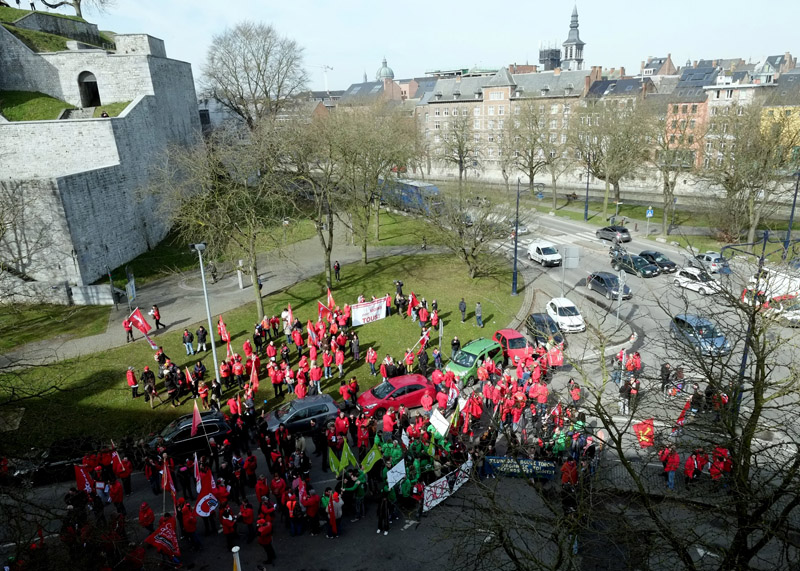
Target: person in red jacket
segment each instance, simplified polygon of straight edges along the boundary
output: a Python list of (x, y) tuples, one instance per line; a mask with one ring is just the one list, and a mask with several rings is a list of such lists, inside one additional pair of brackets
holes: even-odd
[[(346, 437), (350, 424), (348, 419), (343, 411), (339, 411), (339, 416), (335, 419), (334, 426), (336, 435)], [(343, 387), (347, 387), (343, 383)]]
[(265, 563), (272, 564), (276, 557), (274, 549), (272, 545), (272, 524), (270, 520), (266, 519), (259, 519), (257, 523), (258, 542), (263, 548), (267, 558)]
[(115, 479), (109, 489), (109, 496), (116, 509), (118, 514), (125, 516), (127, 513), (123, 502), (124, 496), (124, 491), (122, 483), (119, 479)]
[(339, 374), (339, 378), (343, 378), (343, 366), (345, 357), (344, 352), (340, 346), (335, 353), (335, 363), (338, 369)]
[(426, 392), (423, 396), (421, 400), (421, 404), (423, 409), (424, 416), (429, 417), (431, 416), (434, 399), (430, 392)]
[(156, 331), (160, 328), (166, 328), (164, 324), (161, 323), (161, 316), (160, 311), (157, 305), (153, 305), (150, 313), (154, 319), (155, 323)]
[(377, 362), (377, 357), (378, 359), (377, 353), (373, 347), (369, 347), (367, 351), (365, 359), (368, 364), (370, 368), (371, 374), (373, 376), (377, 376), (377, 371), (375, 366)]
[(675, 473), (679, 468), (680, 462), (680, 458), (672, 444), (671, 446), (664, 451), (662, 460), (665, 464), (664, 470), (667, 475), (668, 487), (671, 491), (675, 489)]
[(155, 519), (153, 510), (150, 507), (147, 502), (142, 502), (140, 507), (138, 519), (141, 526), (146, 529), (151, 533), (154, 532), (154, 521)]
[(304, 343), (303, 337), (301, 331), (297, 329), (293, 329), (292, 334), (292, 342), (296, 345), (298, 352), (298, 358), (302, 357), (302, 351)]
[(575, 379), (570, 379), (568, 386), (569, 392), (573, 406), (578, 407), (580, 403), (581, 393), (581, 389), (579, 385), (573, 380)]
[(570, 457), (561, 467), (561, 478), (562, 486), (567, 485), (575, 486), (578, 482), (578, 471), (577, 464), (574, 458)]
[(396, 426), (395, 413), (393, 408), (389, 408), (389, 409), (384, 415), (382, 421), (383, 434), (383, 438), (384, 442), (391, 442), (394, 430)]
[(685, 485), (687, 485), (698, 480), (701, 470), (696, 453), (691, 453), (684, 464)]
[(286, 489), (286, 482), (282, 479), (278, 473), (275, 473), (270, 483), (270, 489), (275, 497), (276, 499), (276, 503), (280, 503), (283, 495)]
[(112, 463), (114, 475), (120, 480), (121, 480), (125, 496), (131, 496), (131, 478), (133, 466), (130, 460), (126, 457), (122, 457), (120, 463)]
[(226, 539), (227, 547), (230, 551), (235, 545), (237, 536), (236, 531), (236, 519), (232, 511), (230, 506), (226, 506), (221, 513), (220, 518), (223, 533)]
[(133, 325), (131, 321), (127, 318), (125, 318), (122, 323), (123, 327), (126, 332), (126, 343), (134, 341), (133, 330)]
[(184, 533), (191, 543), (193, 549), (198, 550), (202, 548), (202, 542), (197, 533), (197, 515), (194, 507), (190, 502), (186, 502), (181, 509), (182, 515)]
[(320, 531), (319, 510), (321, 499), (314, 489), (309, 489), (307, 493), (300, 501), (301, 505), (305, 507), (306, 513), (305, 515), (307, 526), (310, 530), (310, 535), (314, 536), (318, 535)]
[(331, 376), (331, 366), (333, 362), (333, 356), (327, 348), (322, 355), (322, 361), (324, 372), (324, 378), (328, 380)]
[(246, 540), (249, 545), (256, 538), (256, 529), (254, 525), (254, 511), (249, 501), (245, 499), (240, 507), (239, 519), (247, 528), (247, 538)]

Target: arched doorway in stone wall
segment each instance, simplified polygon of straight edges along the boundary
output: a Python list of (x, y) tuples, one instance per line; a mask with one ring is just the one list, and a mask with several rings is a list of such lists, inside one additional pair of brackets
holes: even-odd
[(78, 81), (81, 99), (81, 107), (96, 107), (101, 105), (100, 97), (96, 78), (91, 72), (85, 71), (78, 76)]

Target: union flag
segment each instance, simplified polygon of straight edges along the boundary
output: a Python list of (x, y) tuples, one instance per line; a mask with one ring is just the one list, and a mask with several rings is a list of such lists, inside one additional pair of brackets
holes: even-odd
[(639, 423), (633, 424), (633, 428), (641, 447), (644, 448), (654, 446), (654, 421), (652, 417)]

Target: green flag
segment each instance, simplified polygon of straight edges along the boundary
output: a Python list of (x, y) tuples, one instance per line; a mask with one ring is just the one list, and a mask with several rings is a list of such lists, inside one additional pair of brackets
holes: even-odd
[(455, 427), (457, 426), (459, 418), (460, 411), (459, 408), (459, 404), (460, 404), (457, 399), (454, 412), (450, 420), (450, 426)]
[(330, 448), (328, 452), (329, 460), (329, 465), (332, 472), (338, 476), (341, 471), (340, 461), (337, 458), (335, 452)]
[(433, 442), (431, 441), (428, 447), (427, 451), (429, 456), (434, 457), (435, 455), (435, 447)]
[(373, 446), (367, 453), (362, 463), (362, 468), (364, 472), (369, 472), (372, 468), (382, 457), (381, 451), (376, 442)]
[(349, 446), (348, 442), (345, 439), (341, 458), (340, 463), (340, 470), (344, 470), (346, 468), (351, 465), (355, 467), (360, 466), (357, 459)]

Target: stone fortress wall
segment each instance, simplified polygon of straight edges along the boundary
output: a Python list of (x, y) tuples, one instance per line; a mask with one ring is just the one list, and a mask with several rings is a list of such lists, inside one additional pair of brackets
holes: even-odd
[(24, 223), (17, 225), (29, 236), (45, 237), (34, 242), (40, 246), (19, 256), (19, 243), (0, 243), (0, 260), (13, 260), (17, 272), (40, 282), (81, 286), (99, 280), (109, 268), (118, 267), (157, 244), (169, 230), (154, 196), (141, 192), (147, 186), (159, 157), (170, 145), (190, 145), (200, 141), (200, 125), (191, 65), (167, 58), (163, 41), (144, 34), (116, 35), (116, 53), (93, 49), (42, 54), (34, 53), (0, 26), (0, 90), (40, 91), (81, 108), (87, 96), (79, 81), (86, 76), (95, 81), (101, 104), (131, 101), (119, 117), (109, 118), (0, 123), (0, 185), (6, 193), (13, 189)]

